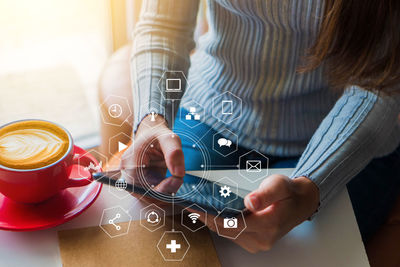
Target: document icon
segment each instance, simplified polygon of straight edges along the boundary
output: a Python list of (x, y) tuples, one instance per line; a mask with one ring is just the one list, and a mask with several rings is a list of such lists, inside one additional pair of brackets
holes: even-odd
[(261, 160), (247, 160), (246, 163), (246, 171), (252, 173), (257, 172), (261, 172)]

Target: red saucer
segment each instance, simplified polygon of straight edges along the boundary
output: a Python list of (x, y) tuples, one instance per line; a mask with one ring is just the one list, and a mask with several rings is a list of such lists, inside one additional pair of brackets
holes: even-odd
[[(102, 187), (102, 183), (92, 183), (86, 186), (66, 189), (50, 199), (44, 202), (37, 204), (21, 204), (7, 198), (4, 195), (0, 194), (0, 230), (21, 231), (29, 231), (46, 229), (60, 225), (72, 219), (80, 214), (93, 204), (101, 191)], [(85, 150), (78, 148), (77, 153), (82, 154), (86, 154)]]

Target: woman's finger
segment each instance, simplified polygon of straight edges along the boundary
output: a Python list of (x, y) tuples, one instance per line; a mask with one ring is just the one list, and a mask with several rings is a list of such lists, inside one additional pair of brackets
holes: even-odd
[(154, 189), (156, 191), (166, 194), (171, 195), (169, 194), (176, 193), (179, 189), (180, 187), (183, 183), (183, 179), (175, 177), (168, 177), (160, 182)]
[(171, 131), (171, 134), (164, 134), (158, 137), (159, 143), (164, 156), (165, 161), (168, 168), (173, 176), (182, 178), (185, 174), (185, 167), (184, 156), (181, 143), (179, 136), (175, 134)]
[(290, 180), (288, 177), (281, 175), (271, 175), (262, 182), (259, 188), (251, 193), (245, 197), (245, 204), (248, 209), (253, 212), (257, 212), (262, 210), (276, 202), (290, 197)]

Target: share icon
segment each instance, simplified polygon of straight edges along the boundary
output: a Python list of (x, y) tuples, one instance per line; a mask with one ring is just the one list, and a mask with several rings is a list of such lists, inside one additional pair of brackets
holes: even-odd
[(121, 216), (121, 214), (119, 213), (117, 213), (114, 218), (109, 220), (109, 224), (113, 225), (117, 231), (120, 231), (121, 230), (121, 226), (120, 226), (116, 224), (115, 225), (115, 220), (119, 219)]

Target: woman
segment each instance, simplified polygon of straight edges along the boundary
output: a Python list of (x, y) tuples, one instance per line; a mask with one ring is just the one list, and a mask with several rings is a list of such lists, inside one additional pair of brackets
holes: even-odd
[[(200, 40), (195, 52), (190, 60), (190, 52), (194, 47), (193, 34), (199, 2), (187, 0), (144, 0), (141, 17), (136, 29), (132, 59), (132, 78), (135, 91), (135, 146), (128, 151), (121, 165), (126, 166), (136, 160), (146, 144), (155, 138), (156, 144), (148, 155), (149, 161), (163, 160), (174, 177), (159, 186), (159, 190), (174, 191), (181, 185), (185, 170), (199, 169), (198, 153), (192, 149), (190, 141), (181, 135), (182, 141), (172, 135), (172, 130), (188, 129), (179, 116), (188, 113), (193, 101), (205, 110), (200, 120), (203, 124), (190, 130), (194, 135), (199, 136), (210, 149), (212, 165), (235, 165), (240, 154), (255, 148), (270, 158), (270, 167), (296, 167), (290, 178), (284, 175), (272, 175), (262, 182), (259, 189), (246, 196), (245, 205), (252, 213), (246, 217), (247, 229), (235, 241), (250, 252), (269, 249), (275, 242), (294, 227), (317, 213), (339, 191), (350, 181), (349, 190), (363, 239), (367, 240), (384, 219), (399, 190), (399, 152), (400, 130), (397, 122), (400, 100), (397, 91), (400, 83), (400, 35), (397, 26), (400, 22), (400, 3), (396, 0), (375, 1), (371, 0), (208, 0), (209, 31)], [(226, 93), (230, 94), (241, 111), (235, 120), (225, 121), (213, 113), (213, 100)], [(232, 140), (238, 135), (239, 152), (224, 157), (212, 150), (213, 137), (221, 128), (228, 129), (222, 137)], [(173, 102), (169, 93), (162, 89), (168, 87), (165, 74), (181, 70), (189, 80), (187, 86), (183, 74), (181, 87), (186, 89), (185, 95), (173, 94)], [(190, 162), (184, 160), (183, 153), (190, 156)]]

